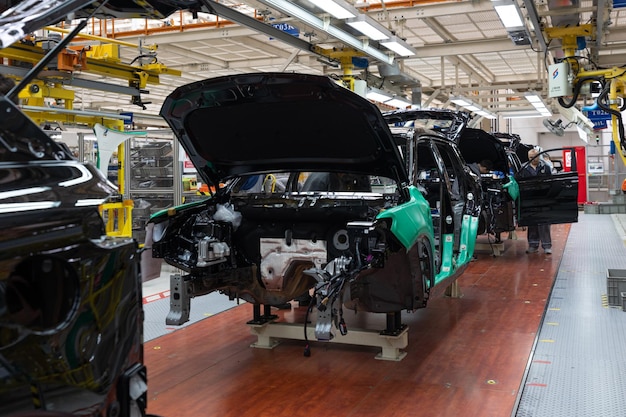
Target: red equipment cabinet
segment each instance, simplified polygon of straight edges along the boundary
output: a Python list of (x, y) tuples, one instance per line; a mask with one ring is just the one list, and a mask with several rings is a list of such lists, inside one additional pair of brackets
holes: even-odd
[[(583, 204), (587, 202), (587, 190), (586, 167), (586, 148), (582, 146), (573, 147), (575, 155), (575, 169), (577, 169), (578, 175), (578, 196), (577, 200), (578, 204)], [(563, 149), (563, 163), (564, 171), (568, 172), (572, 170), (572, 148)]]

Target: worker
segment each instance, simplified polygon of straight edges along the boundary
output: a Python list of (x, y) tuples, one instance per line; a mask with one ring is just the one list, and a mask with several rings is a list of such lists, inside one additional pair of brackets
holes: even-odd
[[(528, 248), (525, 253), (537, 253), (540, 245), (543, 247), (544, 253), (548, 255), (552, 253), (552, 248), (550, 228), (550, 224), (539, 224), (541, 225), (527, 226), (527, 232)], [(541, 158), (538, 156), (540, 152), (535, 148), (528, 150), (528, 156), (529, 162), (519, 173), (520, 177), (544, 176), (552, 175), (551, 167)]]
[(626, 194), (626, 178), (625, 178), (622, 183), (621, 187), (623, 195), (624, 194)]
[(492, 171), (493, 167), (493, 165), (492, 161), (487, 159), (484, 159), (479, 162), (476, 162), (468, 164), (468, 167), (475, 173), (480, 176), (483, 174), (488, 174)]

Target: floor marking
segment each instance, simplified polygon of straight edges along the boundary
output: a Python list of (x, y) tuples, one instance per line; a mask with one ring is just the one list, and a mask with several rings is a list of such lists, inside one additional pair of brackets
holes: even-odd
[(531, 362), (541, 364), (549, 364), (553, 363), (551, 361), (543, 360), (534, 360)]
[(143, 304), (145, 304), (162, 299), (167, 298), (170, 296), (170, 290), (166, 290), (159, 293), (143, 297)]
[(553, 343), (556, 341), (552, 339), (542, 339), (538, 341), (548, 343)]
[(560, 308), (550, 308), (547, 310), (554, 311), (560, 311)]
[(557, 326), (560, 324), (557, 322), (546, 322), (547, 325)]
[(547, 384), (537, 383), (528, 383), (527, 386), (545, 387), (547, 387)]

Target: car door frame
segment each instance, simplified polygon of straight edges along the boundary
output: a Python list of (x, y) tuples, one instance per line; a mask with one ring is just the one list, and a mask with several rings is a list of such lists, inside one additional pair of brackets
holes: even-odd
[[(516, 173), (515, 178), (519, 186), (520, 194), (517, 213), (519, 226), (532, 226), (542, 224), (553, 224), (572, 223), (578, 221), (578, 173), (575, 158), (572, 158), (572, 171), (563, 171), (547, 176), (521, 177), (520, 173), (531, 161), (526, 162), (522, 164), (522, 169)], [(574, 153), (574, 148), (566, 147), (543, 150), (536, 156), (553, 151), (570, 150)]]

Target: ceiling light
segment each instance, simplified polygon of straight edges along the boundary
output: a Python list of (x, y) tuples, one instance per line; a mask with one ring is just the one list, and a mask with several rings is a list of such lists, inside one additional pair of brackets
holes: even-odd
[(381, 90), (372, 87), (370, 88), (369, 88), (366, 94), (366, 98), (370, 100), (378, 102), (383, 103), (391, 99), (392, 98), (390, 95), (386, 94)]
[(520, 118), (529, 118), (542, 117), (542, 115), (533, 110), (527, 110), (517, 111), (511, 110), (513, 111), (505, 112), (499, 112), (499, 115), (503, 118), (507, 119)]
[(412, 105), (409, 101), (398, 97), (395, 97), (390, 100), (384, 102), (385, 105), (388, 105), (394, 107), (403, 109), (407, 108)]
[(464, 98), (464, 97), (459, 96), (457, 97), (452, 97), (450, 100), (455, 104), (459, 106), (464, 107), (470, 105), (471, 105), (472, 102), (469, 100)]
[(354, 18), (358, 13), (353, 7), (344, 2), (338, 2), (331, 0), (308, 0), (313, 4), (338, 19), (343, 19)]
[(465, 97), (461, 96), (453, 96), (449, 100), (458, 106), (462, 107), (478, 115), (486, 118), (493, 119), (498, 118), (495, 114), (488, 110), (475, 103), (471, 100)]
[(370, 39), (377, 40), (389, 39), (391, 35), (387, 30), (372, 19), (367, 16), (363, 14), (361, 14), (353, 19), (346, 20), (346, 23), (358, 31), (370, 38)]
[(533, 92), (529, 92), (525, 94), (525, 98), (532, 104), (540, 115), (544, 117), (548, 117), (552, 116), (552, 114), (545, 104), (543, 100), (537, 93)]
[(494, 8), (503, 24), (505, 28), (509, 29), (522, 27), (524, 26), (520, 10), (515, 0), (497, 0), (493, 2)]
[(394, 57), (388, 55), (381, 50), (373, 47), (350, 34), (330, 24), (317, 16), (287, 0), (259, 0), (263, 3), (273, 8), (304, 22), (309, 25), (317, 29), (325, 32), (342, 42), (382, 62), (389, 64), (393, 63)]
[(389, 49), (401, 56), (409, 56), (416, 55), (415, 49), (411, 47), (404, 41), (396, 36), (391, 36), (388, 40), (384, 40), (379, 43)]

